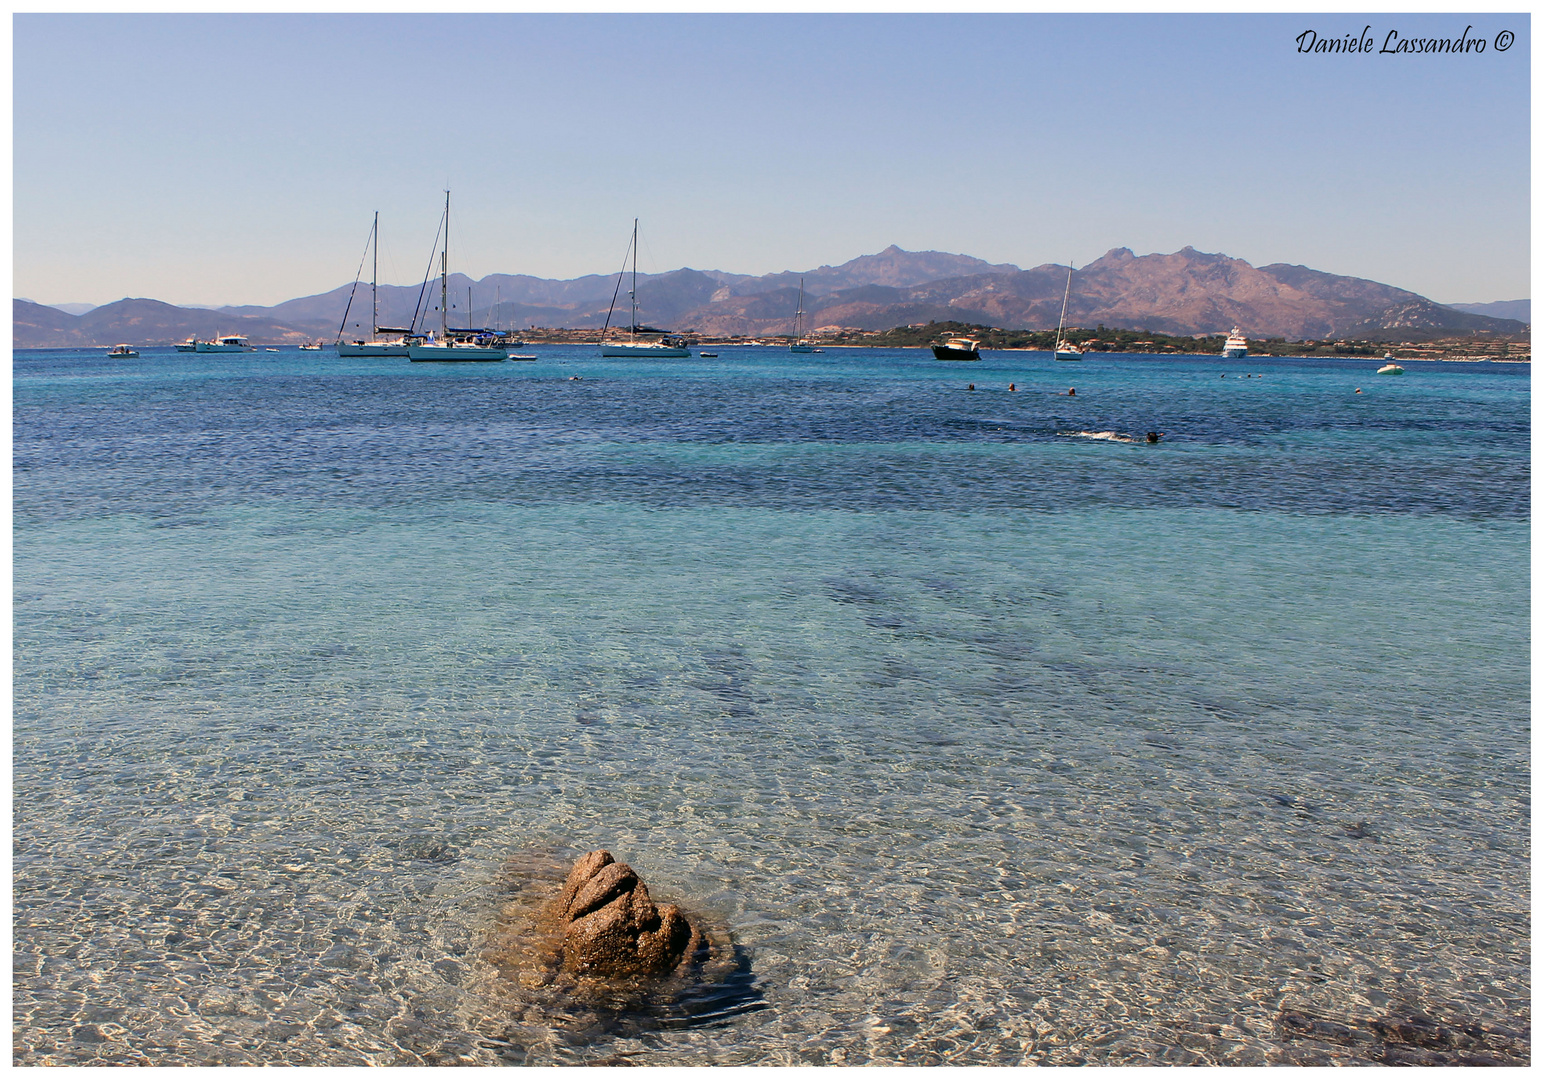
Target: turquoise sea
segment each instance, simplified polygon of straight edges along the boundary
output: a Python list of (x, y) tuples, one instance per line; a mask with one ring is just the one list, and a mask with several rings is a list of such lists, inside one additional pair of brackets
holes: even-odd
[[(1378, 361), (1091, 356), (1078, 365), (1013, 351), (950, 365), (919, 351), (722, 349), (718, 360), (599, 360), (590, 348), (538, 347), (537, 363), (430, 365), (284, 350), (240, 355), (17, 351), (14, 375), (13, 1061), (22, 1064), (909, 1064), (1368, 1063), (1381, 1044), (1295, 1031), (1284, 1015), (1316, 1016), (1361, 1032), (1380, 1017), (1419, 1015), (1526, 1042), (1529, 1020), (1529, 366), (1407, 362), (1404, 377), (1375, 376)], [(520, 997), (483, 958), (497, 913), (528, 881), (600, 846), (734, 938), (739, 969), (709, 1008), (618, 1013)]]

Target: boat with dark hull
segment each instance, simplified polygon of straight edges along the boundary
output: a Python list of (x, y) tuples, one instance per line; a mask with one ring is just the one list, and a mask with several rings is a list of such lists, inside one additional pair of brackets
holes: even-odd
[(932, 345), (935, 359), (953, 361), (972, 361), (979, 360), (979, 342), (973, 339), (963, 338), (950, 338), (945, 343)]

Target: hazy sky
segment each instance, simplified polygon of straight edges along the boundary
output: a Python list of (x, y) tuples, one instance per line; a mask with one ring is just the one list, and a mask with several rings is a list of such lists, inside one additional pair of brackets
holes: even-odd
[[(957, 252), (1020, 265), (1093, 260), (1112, 247), (1168, 252), (1184, 247), (1374, 279), (1450, 302), (1529, 297), (1529, 16), (1249, 16), (807, 16), (179, 16), (14, 16), (14, 294), (50, 303), (152, 297), (180, 304), (273, 303), (352, 281), (375, 210), (381, 211), (382, 281), (413, 285), (423, 277), (446, 187), (452, 190), (451, 269), (477, 277), (497, 271), (563, 278), (617, 270), (635, 216), (642, 219), (641, 270), (689, 267), (760, 273), (838, 263), (889, 246)], [(1388, 37), (1459, 36), (1468, 24), (1487, 49), (1463, 56), (1378, 54)], [(1371, 23), (1372, 54), (1298, 54), (1297, 35), (1358, 36)], [(1493, 47), (1503, 29), (1517, 36), (1506, 52)]]

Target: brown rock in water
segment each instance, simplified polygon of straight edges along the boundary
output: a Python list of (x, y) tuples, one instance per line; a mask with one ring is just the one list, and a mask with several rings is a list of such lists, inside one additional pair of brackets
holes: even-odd
[(560, 960), (562, 968), (574, 974), (607, 977), (668, 974), (701, 959), (708, 950), (708, 938), (674, 904), (655, 905), (645, 885), (628, 865), (617, 863), (609, 852), (599, 849), (578, 859), (553, 907), (562, 937)]
[(1285, 1007), (1277, 1017), (1278, 1030), (1289, 1038), (1339, 1044), (1350, 1049), (1355, 1059), (1390, 1065), (1518, 1066), (1528, 1064), (1529, 1051), (1527, 1035), (1479, 1022), (1439, 1021), (1414, 1010), (1368, 1020), (1343, 1017), (1344, 1023)]

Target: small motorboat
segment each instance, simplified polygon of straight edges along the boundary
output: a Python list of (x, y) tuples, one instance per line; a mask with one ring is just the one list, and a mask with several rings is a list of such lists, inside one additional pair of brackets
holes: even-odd
[(1377, 370), (1376, 374), (1396, 375), (1404, 374), (1404, 368), (1396, 363), (1392, 357), (1385, 356), (1387, 362)]
[(322, 347), (320, 343), (311, 343), (309, 344), (300, 344), (299, 349), (303, 351), (320, 351)]
[(700, 358), (718, 358), (718, 352), (708, 352), (704, 351), (699, 353)]
[(971, 361), (979, 360), (979, 341), (962, 337), (948, 338), (944, 343), (932, 345), (932, 350), (936, 360)]
[(140, 354), (128, 344), (118, 344), (111, 349), (107, 354), (109, 358), (137, 358)]
[(539, 357), (534, 354), (509, 354), (508, 359), (512, 361), (536, 361)]

